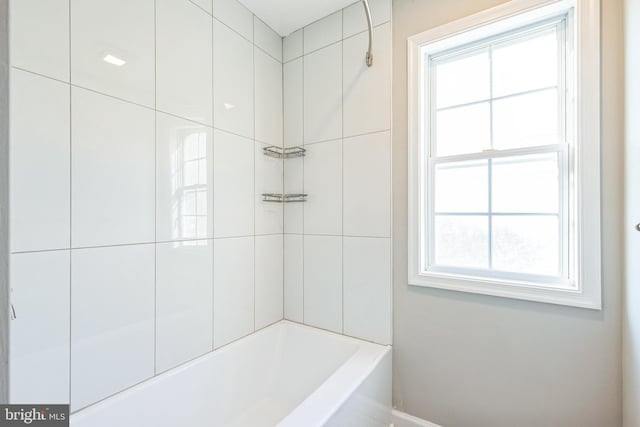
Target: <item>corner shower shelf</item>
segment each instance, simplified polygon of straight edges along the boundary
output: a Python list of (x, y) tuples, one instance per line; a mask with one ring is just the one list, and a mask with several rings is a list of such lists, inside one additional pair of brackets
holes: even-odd
[(308, 194), (291, 194), (269, 193), (262, 193), (264, 203), (265, 202), (284, 203), (301, 202), (305, 202)]
[(283, 148), (275, 146), (268, 146), (263, 149), (264, 154), (268, 156), (283, 159), (301, 157), (305, 155), (306, 149), (299, 147), (291, 147)]

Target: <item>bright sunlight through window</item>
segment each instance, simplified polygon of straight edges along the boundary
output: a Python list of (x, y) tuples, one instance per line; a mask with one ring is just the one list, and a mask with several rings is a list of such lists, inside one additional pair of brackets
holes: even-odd
[[(576, 42), (587, 29), (590, 7), (583, 15), (580, 4), (589, 2), (519, 0), (412, 37), (409, 41), (410, 72), (410, 152), (410, 284), (420, 285), (588, 307), (599, 308), (599, 235), (585, 229), (586, 224), (599, 224), (599, 213), (586, 212), (588, 202), (599, 208), (599, 170), (586, 170), (587, 164), (599, 158), (598, 134), (586, 134), (600, 117), (580, 103), (596, 101), (597, 93), (583, 93), (590, 80), (578, 71), (593, 64), (598, 53), (589, 51), (588, 37), (582, 43), (583, 51), (576, 52)], [(584, 254), (595, 250), (590, 256), (598, 259), (597, 271), (585, 264)], [(585, 184), (596, 179), (597, 184), (589, 189)], [(597, 286), (592, 289), (588, 282), (597, 280)]]

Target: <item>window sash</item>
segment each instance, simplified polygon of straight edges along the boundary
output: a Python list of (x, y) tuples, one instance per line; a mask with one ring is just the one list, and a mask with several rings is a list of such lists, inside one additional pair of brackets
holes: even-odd
[[(423, 211), (426, 216), (426, 228), (423, 239), (423, 266), (422, 271), (429, 272), (450, 273), (454, 275), (503, 278), (540, 283), (553, 283), (570, 288), (575, 285), (571, 272), (570, 245), (569, 188), (569, 147), (566, 143), (553, 145), (505, 150), (494, 150), (478, 153), (426, 159), (424, 167), (427, 172), (424, 176), (423, 186), (426, 190), (426, 194)], [(459, 216), (484, 216), (488, 217), (499, 216), (557, 216), (559, 231), (559, 275), (553, 276), (503, 271), (492, 269), (470, 269), (465, 267), (443, 266), (435, 264), (435, 216), (458, 215), (454, 212), (435, 212), (435, 175), (436, 165), (462, 161), (487, 160), (515, 157), (545, 153), (557, 153), (559, 169), (558, 180), (558, 205), (559, 209), (557, 213), (494, 212), (490, 201), (487, 212), (463, 212)], [(492, 230), (490, 225), (488, 232), (488, 246), (487, 250), (490, 258), (492, 253)], [(489, 178), (488, 187), (489, 198), (492, 198), (491, 178)], [(491, 175), (491, 165), (488, 171)]]
[[(574, 286), (570, 241), (572, 236), (570, 214), (572, 210), (570, 206), (569, 177), (573, 172), (572, 156), (570, 152), (574, 148), (569, 129), (571, 118), (567, 116), (567, 90), (569, 86), (567, 68), (567, 30), (570, 13), (554, 17), (474, 42), (429, 55), (424, 55), (422, 69), (425, 92), (422, 105), (430, 107), (424, 111), (424, 122), (427, 126), (424, 163), (423, 187), (427, 194), (423, 197), (422, 216), (426, 221), (422, 239), (423, 254), (422, 259), (422, 272), (491, 279), (505, 279), (570, 288)], [(492, 160), (496, 159), (542, 153), (557, 153), (559, 157), (558, 210), (554, 215), (558, 217), (559, 253), (559, 274), (555, 276), (504, 271), (493, 269), (493, 218), (505, 214), (492, 212)], [(475, 160), (488, 160), (488, 212), (477, 213), (488, 218), (488, 233), (487, 254), (489, 258), (489, 268), (483, 269), (436, 265), (435, 260), (435, 218), (443, 213), (435, 213), (435, 183), (436, 165), (457, 162)], [(547, 145), (495, 150), (493, 128), (494, 124), (493, 103), (498, 100), (539, 92), (557, 88), (558, 100), (558, 143)], [(538, 37), (553, 29), (558, 37), (557, 85), (494, 97), (493, 88), (493, 66), (492, 53), (494, 48)], [(479, 152), (442, 156), (437, 156), (437, 112), (476, 104), (489, 102), (490, 140), (491, 148)], [(486, 49), (489, 56), (489, 98), (437, 108), (435, 68), (440, 64), (473, 55)]]

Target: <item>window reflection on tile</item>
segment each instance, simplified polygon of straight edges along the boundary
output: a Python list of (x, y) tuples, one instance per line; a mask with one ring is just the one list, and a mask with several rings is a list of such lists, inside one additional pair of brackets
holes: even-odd
[(158, 114), (157, 150), (158, 200), (157, 212), (158, 216), (158, 240), (181, 240), (212, 237), (212, 205), (213, 201), (212, 194), (213, 173), (212, 168), (212, 132), (208, 127), (164, 114)]

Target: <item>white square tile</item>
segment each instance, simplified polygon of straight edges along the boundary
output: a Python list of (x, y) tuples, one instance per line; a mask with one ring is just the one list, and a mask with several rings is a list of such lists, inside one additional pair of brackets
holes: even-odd
[(192, 2), (200, 7), (205, 11), (210, 14), (212, 14), (212, 0), (191, 0)]
[(253, 332), (254, 326), (254, 237), (243, 237), (239, 238), (217, 239), (214, 242), (214, 348), (219, 347)]
[(354, 238), (344, 237), (344, 334), (383, 344), (391, 344), (391, 252), (390, 239), (384, 238)]
[(254, 138), (254, 84), (253, 45), (245, 39), (220, 22), (214, 21), (214, 119), (215, 127), (250, 138)]
[(213, 178), (214, 174), (213, 145), (213, 132), (209, 127), (162, 113), (156, 114), (156, 240), (161, 241), (168, 241), (209, 238), (213, 238), (213, 203), (214, 195)]
[(154, 114), (152, 110), (81, 89), (73, 88), (72, 96), (72, 246), (79, 247), (150, 242), (154, 241), (155, 227), (155, 179)]
[[(303, 180), (304, 176), (303, 161), (303, 157), (286, 159), (284, 163), (284, 192), (287, 194), (299, 194), (304, 193), (304, 184)], [(299, 202), (294, 203), (288, 203), (284, 204), (284, 232), (302, 234), (304, 230), (303, 229), (304, 209), (305, 203)]]
[(283, 235), (273, 235), (271, 236), (256, 236), (255, 243), (255, 328), (260, 329), (278, 321), (283, 318)]
[(305, 143), (310, 143), (335, 139), (342, 137), (342, 48), (341, 44), (334, 44), (304, 57), (304, 135)]
[(195, 241), (161, 243), (156, 245), (156, 372), (164, 371), (213, 350), (213, 240), (197, 240)]
[(259, 49), (255, 47), (255, 139), (268, 144), (278, 146), (282, 146), (283, 142), (283, 71), (282, 64), (263, 52)]
[[(346, 38), (363, 31), (367, 31), (368, 28), (366, 16), (362, 2), (357, 2), (352, 5), (344, 9), (343, 20), (343, 37)], [(372, 18), (373, 25), (376, 26), (391, 20), (391, 0), (369, 0), (369, 2)]]
[(306, 54), (329, 45), (342, 39), (342, 9), (309, 25), (304, 28), (304, 53)]
[[(155, 106), (155, 36), (154, 31), (155, 9), (154, 0), (112, 0), (107, 2), (100, 0), (71, 0), (71, 69), (72, 83), (114, 96), (151, 107)], [(122, 65), (117, 65), (106, 61), (110, 56), (126, 62)]]
[(77, 410), (153, 376), (154, 366), (154, 244), (72, 250), (71, 357), (71, 409)]
[(389, 131), (385, 131), (351, 138), (343, 139), (344, 171), (343, 187), (344, 195), (344, 234), (352, 236), (390, 237), (391, 229), (391, 136)]
[(263, 149), (268, 146), (256, 141), (255, 153), (255, 234), (259, 235), (266, 234), (275, 234), (283, 232), (283, 203), (264, 202), (262, 194), (267, 193), (283, 193), (283, 160), (268, 156), (264, 154)]
[(287, 62), (293, 59), (301, 57), (303, 54), (303, 29), (299, 29), (289, 35), (283, 39), (283, 62)]
[(341, 333), (342, 329), (342, 237), (330, 236), (312, 236), (304, 235), (304, 323), (313, 326)]
[(348, 39), (344, 41), (344, 136), (350, 136), (391, 129), (391, 23), (375, 28), (374, 33), (375, 46), (374, 57), (374, 65), (368, 68), (365, 62), (365, 54), (368, 43), (368, 33), (363, 33)]
[(307, 150), (304, 160), (304, 192), (309, 195), (304, 205), (304, 234), (319, 234), (342, 235), (342, 140), (336, 140), (306, 146)]
[(61, 80), (69, 82), (69, 0), (48, 0), (44, 2), (40, 0), (18, 0), (10, 2), (10, 43), (11, 65)]
[(69, 85), (19, 70), (12, 70), (11, 75), (11, 92), (20, 96), (13, 96), (11, 101), (10, 148), (10, 196), (11, 251), (29, 251), (62, 248), (68, 248), (70, 244), (70, 142)]
[(157, 106), (159, 110), (208, 125), (212, 125), (212, 19), (194, 4), (183, 0), (156, 0), (156, 50)]
[(284, 235), (284, 315), (286, 319), (298, 322), (303, 322), (303, 304), (304, 296), (303, 283), (304, 279), (303, 274), (304, 267), (303, 252), (303, 235)]
[(254, 142), (245, 138), (215, 130), (214, 136), (214, 237), (248, 236), (254, 234), (254, 196)]
[(254, 16), (254, 43), (278, 61), (282, 63), (282, 37), (261, 20)]
[(17, 317), (10, 322), (10, 394), (12, 403), (45, 402), (52, 404), (65, 404), (69, 402), (70, 290), (70, 251), (54, 251), (11, 255), (11, 302)]
[(246, 7), (236, 0), (213, 0), (213, 16), (237, 32), (250, 41), (253, 41), (253, 14)]
[(284, 147), (302, 146), (304, 141), (303, 128), (303, 60), (300, 58), (287, 63), (283, 67), (284, 95)]

